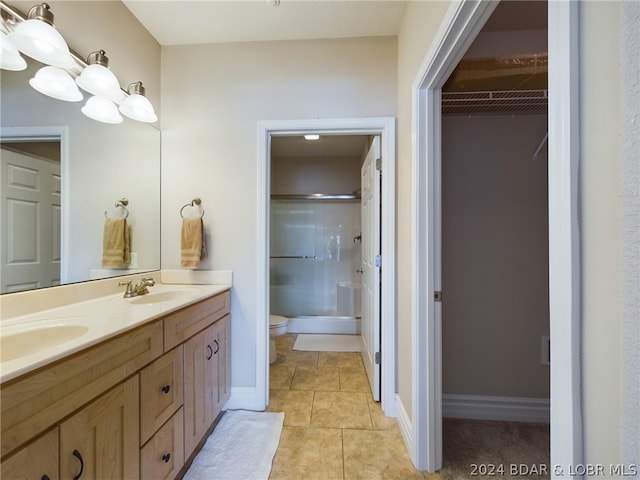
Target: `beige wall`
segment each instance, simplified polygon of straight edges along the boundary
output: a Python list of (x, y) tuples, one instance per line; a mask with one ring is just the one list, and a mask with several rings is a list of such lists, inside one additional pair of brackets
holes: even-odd
[(406, 11), (398, 38), (398, 77), (397, 184), (397, 290), (397, 388), (400, 399), (407, 413), (411, 415), (412, 408), (411, 383), (412, 377), (411, 356), (412, 350), (411, 323), (411, 307), (412, 303), (411, 288), (412, 267), (411, 248), (412, 230), (411, 219), (413, 209), (412, 202), (412, 174), (411, 170), (412, 142), (412, 85), (449, 6), (449, 1), (435, 2), (410, 2)]
[(230, 269), (234, 274), (234, 288), (232, 300), (232, 386), (237, 387), (255, 387), (255, 325), (268, 319), (256, 319), (256, 250), (265, 240), (257, 237), (257, 121), (265, 120), (396, 116), (396, 58), (397, 46), (395, 38), (362, 38), (343, 40), (245, 43), (162, 48), (163, 153), (163, 253), (162, 268), (179, 268), (179, 208), (195, 196), (202, 197), (210, 255), (201, 268)]
[(548, 269), (547, 161), (546, 150), (534, 161), (532, 155), (547, 131), (547, 119), (546, 115), (448, 116), (443, 118), (442, 153), (442, 285), (446, 298), (443, 308), (443, 394), (454, 394), (549, 398), (549, 366), (541, 365), (541, 337), (549, 334)]
[(360, 157), (282, 157), (272, 158), (271, 169), (271, 194), (308, 194), (313, 193), (336, 194), (350, 194), (360, 188), (361, 179), (360, 174)]

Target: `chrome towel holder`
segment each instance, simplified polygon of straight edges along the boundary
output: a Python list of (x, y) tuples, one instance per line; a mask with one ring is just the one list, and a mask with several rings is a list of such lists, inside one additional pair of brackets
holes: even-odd
[[(191, 201), (191, 202), (184, 205), (180, 210), (180, 215), (183, 219), (186, 218), (183, 214), (183, 210), (188, 207), (201, 206), (201, 199), (197, 197)], [(202, 208), (200, 217), (201, 219), (204, 215), (205, 211)]]
[[(126, 207), (129, 203), (128, 199), (123, 197), (123, 198), (115, 202), (115, 207), (122, 207), (125, 213), (124, 219), (128, 218), (129, 214), (129, 212), (127, 208)], [(108, 214), (106, 210), (104, 211), (105, 218), (108, 218)]]

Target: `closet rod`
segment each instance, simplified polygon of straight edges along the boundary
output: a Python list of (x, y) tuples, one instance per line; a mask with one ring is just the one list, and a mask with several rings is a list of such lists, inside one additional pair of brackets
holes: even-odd
[(357, 194), (321, 194), (318, 193), (314, 194), (272, 194), (271, 197), (272, 200), (360, 200), (361, 196)]

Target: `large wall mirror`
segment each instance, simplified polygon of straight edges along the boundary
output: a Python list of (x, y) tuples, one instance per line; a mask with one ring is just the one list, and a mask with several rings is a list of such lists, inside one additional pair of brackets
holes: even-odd
[[(104, 124), (88, 118), (81, 113), (82, 102), (64, 102), (42, 95), (30, 87), (29, 81), (41, 65), (29, 60), (29, 69), (18, 72), (2, 70), (0, 80), (0, 134), (1, 146), (0, 195), (1, 199), (0, 232), (0, 294), (160, 269), (160, 131), (153, 126), (127, 119), (116, 125)], [(130, 250), (129, 262), (119, 266), (103, 265), (103, 239), (106, 217), (118, 218), (127, 215)], [(119, 203), (126, 198), (126, 208)]]

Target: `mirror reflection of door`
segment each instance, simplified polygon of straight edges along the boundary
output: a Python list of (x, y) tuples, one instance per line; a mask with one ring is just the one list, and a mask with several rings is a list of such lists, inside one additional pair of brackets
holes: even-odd
[(0, 293), (7, 293), (56, 285), (60, 284), (61, 248), (61, 154), (59, 141), (22, 141), (18, 142), (2, 142), (0, 153), (1, 166), (0, 175), (1, 218), (0, 223)]

